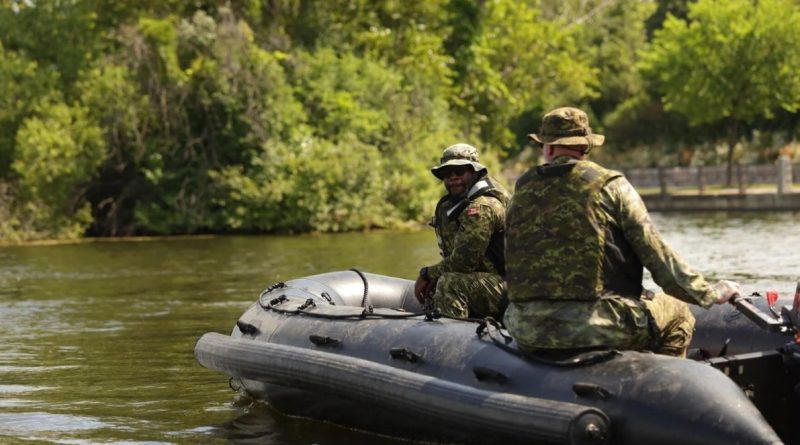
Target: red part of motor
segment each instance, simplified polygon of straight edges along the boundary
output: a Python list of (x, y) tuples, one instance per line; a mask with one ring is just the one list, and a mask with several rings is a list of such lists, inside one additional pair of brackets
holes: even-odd
[(779, 296), (778, 291), (772, 290), (766, 292), (766, 297), (769, 307), (774, 307), (777, 301)]

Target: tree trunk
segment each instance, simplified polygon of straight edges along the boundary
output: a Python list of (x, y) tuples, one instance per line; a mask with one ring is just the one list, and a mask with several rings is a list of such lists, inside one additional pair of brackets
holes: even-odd
[(736, 123), (733, 123), (729, 125), (727, 141), (728, 145), (727, 161), (726, 180), (726, 186), (731, 188), (732, 184), (733, 174), (732, 168), (733, 164), (733, 158), (735, 146), (738, 141), (738, 127)]

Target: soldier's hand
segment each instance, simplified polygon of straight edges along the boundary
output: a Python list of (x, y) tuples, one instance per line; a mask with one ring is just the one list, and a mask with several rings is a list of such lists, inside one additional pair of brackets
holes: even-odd
[(715, 302), (717, 304), (723, 304), (728, 302), (733, 296), (740, 295), (742, 292), (739, 284), (735, 282), (727, 280), (719, 280), (713, 287), (716, 292), (717, 292), (718, 298)]
[(424, 304), (426, 291), (431, 281), (421, 276), (418, 276), (417, 281), (416, 279), (414, 290), (414, 294), (420, 304)]

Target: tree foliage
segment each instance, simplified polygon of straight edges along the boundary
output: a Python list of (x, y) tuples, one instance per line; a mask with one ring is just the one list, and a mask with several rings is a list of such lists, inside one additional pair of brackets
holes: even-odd
[(43, 103), (38, 105), (34, 116), (27, 118), (22, 124), (16, 137), (17, 153), (12, 168), (19, 180), (20, 197), (23, 201), (22, 212), (27, 214), (24, 231), (43, 233), (50, 237), (73, 236), (81, 233), (90, 220), (90, 209), (85, 199), (85, 186), (102, 160), (105, 147), (101, 129), (89, 118), (87, 109), (77, 106), (69, 106), (59, 101), (54, 103)]
[(797, 5), (789, 0), (735, 0), (724, 2), (701, 0), (690, 5), (687, 21), (670, 16), (665, 20), (663, 28), (657, 31), (652, 46), (643, 56), (641, 67), (647, 76), (654, 79), (655, 85), (661, 93), (665, 109), (675, 111), (685, 116), (692, 125), (708, 124), (724, 121), (728, 123), (729, 167), (741, 124), (749, 124), (760, 117), (771, 117), (777, 109), (796, 110), (800, 105), (800, 37), (797, 30), (800, 25), (800, 12)]
[(663, 162), (684, 143), (707, 144), (729, 123), (737, 122), (736, 137), (756, 128), (792, 135), (796, 129), (798, 44), (796, 6), (789, 0), (773, 0), (690, 3), (684, 0), (438, 0), (420, 2), (400, 0), (246, 0), (216, 1), (4, 0), (0, 8), (0, 239), (190, 233), (342, 231), (418, 224), (427, 220), (443, 187), (429, 172), (444, 148), (459, 141), (474, 144), (494, 174), (502, 161), (521, 152), (544, 112), (555, 106), (574, 105), (588, 109), (595, 129), (610, 136), (599, 156), (624, 156), (645, 151)]
[(470, 48), (470, 62), (466, 65), (464, 76), (455, 104), (466, 119), (465, 134), (475, 134), (481, 140), (490, 142), (494, 148), (503, 152), (516, 144), (511, 128), (514, 120), (527, 111), (541, 116), (543, 110), (571, 102), (580, 102), (595, 95), (597, 70), (582, 61), (574, 35), (557, 23), (542, 19), (538, 9), (527, 2), (492, 1), (484, 3), (480, 25), (481, 31)]

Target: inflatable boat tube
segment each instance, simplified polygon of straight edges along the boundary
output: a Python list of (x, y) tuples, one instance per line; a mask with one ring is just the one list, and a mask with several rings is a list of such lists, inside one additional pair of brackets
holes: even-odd
[(348, 270), (308, 277), (269, 287), (239, 319), (230, 336), (212, 333), (202, 335), (194, 350), (199, 364), (231, 376), (251, 395), (288, 414), (335, 422), (350, 427), (419, 440), (467, 443), (616, 444), (774, 444), (783, 442), (738, 384), (706, 361), (700, 362), (632, 351), (591, 353), (558, 359), (526, 356), (516, 351), (515, 342), (505, 343), (503, 331), (490, 326), (477, 333), (475, 323), (415, 315), (421, 309), (413, 296), (413, 281)]

